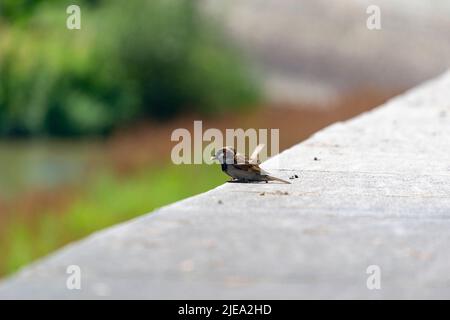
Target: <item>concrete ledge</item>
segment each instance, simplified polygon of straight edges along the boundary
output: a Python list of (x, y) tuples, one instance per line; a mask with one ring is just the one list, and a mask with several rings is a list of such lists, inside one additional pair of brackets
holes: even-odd
[[(80, 242), (73, 244), (30, 266), (0, 285), (0, 298), (60, 298), (67, 299), (90, 298), (205, 298), (209, 299), (232, 298), (450, 298), (450, 72), (374, 110), (344, 123), (337, 123), (265, 163), (264, 167), (285, 178), (295, 173), (300, 176), (292, 185), (274, 184), (226, 184), (204, 194), (179, 202), (137, 219), (98, 233)], [(75, 264), (82, 269), (82, 290), (66, 289), (66, 267)], [(368, 265), (378, 265), (381, 270), (381, 290), (369, 290), (366, 285)], [(281, 169), (274, 168), (277, 159)]]

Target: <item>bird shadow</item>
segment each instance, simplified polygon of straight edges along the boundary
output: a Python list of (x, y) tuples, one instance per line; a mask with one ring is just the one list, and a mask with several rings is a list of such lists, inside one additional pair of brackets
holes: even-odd
[(275, 181), (260, 181), (242, 180), (228, 180), (227, 183), (234, 183), (251, 184), (266, 184), (270, 183), (283, 184), (283, 183)]

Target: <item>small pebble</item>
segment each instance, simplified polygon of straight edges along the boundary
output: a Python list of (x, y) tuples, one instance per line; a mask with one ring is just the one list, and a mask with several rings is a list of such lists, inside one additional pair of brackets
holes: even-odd
[(262, 192), (258, 195), (263, 196), (265, 195), (265, 192)]
[(316, 157), (314, 157), (314, 161), (318, 161), (318, 158)]
[(218, 200), (218, 204), (223, 204), (222, 200)]

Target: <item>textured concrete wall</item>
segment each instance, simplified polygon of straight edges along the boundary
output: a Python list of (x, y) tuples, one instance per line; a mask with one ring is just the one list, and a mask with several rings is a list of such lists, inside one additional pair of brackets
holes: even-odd
[[(450, 298), (450, 72), (376, 109), (346, 122), (334, 124), (265, 163), (263, 167), (285, 178), (296, 173), (300, 177), (291, 184), (226, 184), (204, 194), (179, 202), (137, 219), (98, 233), (82, 241), (75, 243), (28, 267), (0, 285), (0, 298), (308, 298)], [(68, 290), (66, 269), (70, 264), (81, 267), (81, 290)], [(368, 290), (366, 268), (375, 264), (381, 269), (381, 290)]]

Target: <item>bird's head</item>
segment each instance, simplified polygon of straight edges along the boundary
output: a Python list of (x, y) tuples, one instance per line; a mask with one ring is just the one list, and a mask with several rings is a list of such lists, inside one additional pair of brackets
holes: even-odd
[(215, 155), (211, 157), (211, 160), (217, 160), (222, 164), (227, 163), (225, 164), (230, 164), (234, 163), (236, 152), (234, 148), (227, 146), (228, 147), (224, 147), (218, 150), (217, 151)]

